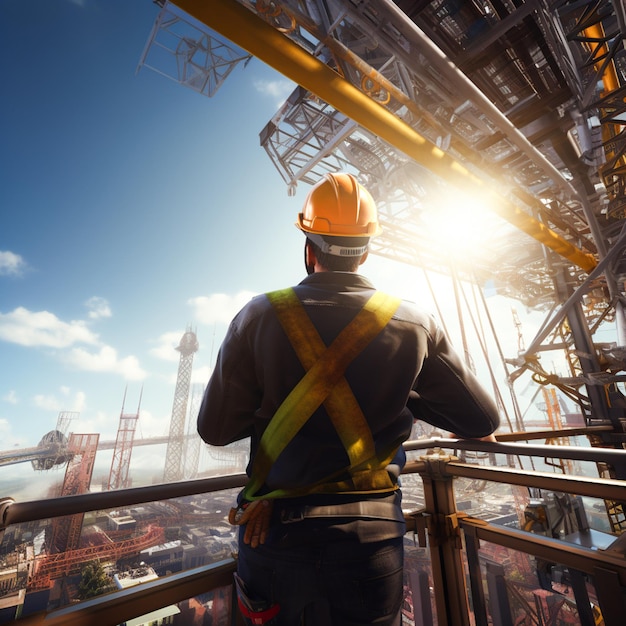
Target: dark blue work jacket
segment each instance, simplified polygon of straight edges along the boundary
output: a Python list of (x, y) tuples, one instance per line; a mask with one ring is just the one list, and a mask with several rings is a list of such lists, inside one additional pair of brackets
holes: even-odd
[[(402, 302), (391, 321), (348, 366), (345, 376), (369, 425), (378, 451), (407, 439), (416, 418), (461, 437), (476, 438), (485, 436), (497, 429), (499, 418), (495, 403), (452, 347), (447, 337), (432, 316), (411, 303)], [(207, 387), (198, 417), (198, 431), (203, 440), (214, 445), (222, 445), (251, 436), (251, 463), (262, 433), (281, 403), (305, 373), (267, 297), (260, 295), (252, 299), (233, 319), (218, 355), (216, 365)], [(322, 405), (305, 424), (276, 461), (266, 481), (268, 489), (286, 489), (312, 484), (349, 466), (348, 457)], [(337, 335), (357, 314), (374, 291), (373, 285), (360, 274), (345, 272), (322, 272), (310, 275), (294, 288), (308, 315), (326, 345), (330, 345)]]

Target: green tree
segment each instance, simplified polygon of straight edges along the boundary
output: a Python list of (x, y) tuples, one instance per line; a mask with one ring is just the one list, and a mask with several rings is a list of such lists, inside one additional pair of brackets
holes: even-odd
[(99, 561), (91, 561), (84, 566), (81, 572), (81, 579), (78, 586), (78, 595), (79, 599), (84, 600), (111, 591), (115, 586), (112, 580), (108, 577)]

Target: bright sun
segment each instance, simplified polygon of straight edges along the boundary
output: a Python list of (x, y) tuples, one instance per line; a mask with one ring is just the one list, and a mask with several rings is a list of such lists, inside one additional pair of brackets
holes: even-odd
[(473, 250), (482, 248), (482, 245), (494, 236), (494, 215), (489, 207), (490, 199), (488, 194), (479, 195), (476, 191), (450, 188), (442, 191), (426, 208), (421, 218), (425, 232), (444, 252), (453, 256), (462, 256), (466, 258)]

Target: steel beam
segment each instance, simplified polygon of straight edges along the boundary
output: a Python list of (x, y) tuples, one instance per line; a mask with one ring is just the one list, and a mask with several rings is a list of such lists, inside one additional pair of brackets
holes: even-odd
[(594, 256), (581, 250), (507, 199), (488, 188), (487, 184), (380, 104), (370, 98), (328, 66), (235, 0), (213, 0), (210, 4), (200, 0), (176, 0), (175, 4), (181, 9), (328, 103), (426, 168), (449, 182), (462, 188), (472, 188), (484, 195), (491, 209), (499, 216), (569, 261), (588, 272), (596, 266), (597, 262)]

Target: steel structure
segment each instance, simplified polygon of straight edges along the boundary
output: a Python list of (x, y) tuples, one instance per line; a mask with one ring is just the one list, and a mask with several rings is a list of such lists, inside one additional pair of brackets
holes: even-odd
[[(78, 573), (85, 564), (92, 560), (107, 561), (115, 561), (138, 553), (142, 550), (164, 542), (164, 529), (160, 526), (155, 524), (148, 526), (132, 538), (116, 542), (112, 542), (102, 545), (71, 549), (58, 553), (47, 555), (43, 558), (37, 560), (28, 583), (29, 590), (48, 589), (55, 579)], [(82, 519), (85, 514), (78, 514), (73, 517)]]
[[(72, 455), (67, 450), (67, 440), (59, 430), (53, 430), (46, 434), (37, 446), (33, 447), (0, 451), (0, 466), (16, 464), (31, 461), (35, 470), (46, 470), (66, 463), (70, 460)], [(137, 439), (133, 439), (132, 447), (152, 445), (165, 445), (168, 440), (168, 436), (160, 436)], [(117, 440), (102, 441), (98, 445), (98, 450), (115, 450), (117, 444)]]
[(141, 395), (140, 397), (138, 409), (136, 414), (125, 414), (124, 412), (125, 394), (121, 412), (115, 445), (113, 453), (107, 489), (116, 489), (130, 487), (129, 470), (132, 451), (136, 428), (139, 417), (139, 413), (141, 402)]
[(184, 446), (185, 447), (183, 467), (183, 475), (185, 479), (191, 479), (196, 478), (198, 474), (200, 454), (201, 447), (203, 443), (197, 431), (197, 418), (205, 387), (201, 384), (196, 384), (192, 386), (191, 390), (188, 414), (187, 435)]
[(154, 26), (139, 63), (138, 70), (145, 67), (178, 82), (206, 96), (213, 96), (233, 69), (239, 62), (250, 60), (250, 55), (243, 53), (214, 33), (209, 33), (203, 28), (192, 25), (173, 8), (161, 12)]
[(68, 449), (67, 433), (71, 421), (79, 416), (78, 412), (63, 411), (59, 413), (56, 429), (45, 434), (36, 447), (26, 448), (15, 450), (0, 451), (0, 466), (31, 461), (33, 468), (38, 471), (47, 470), (64, 464), (71, 460), (72, 454)]
[(68, 462), (72, 456), (68, 451), (67, 446), (67, 440), (63, 434), (59, 430), (54, 430), (47, 433), (36, 447), (24, 448), (0, 451), (0, 466), (9, 465), (31, 461), (32, 465), (35, 470), (48, 470)]
[[(623, 432), (625, 399), (620, 389), (626, 367), (626, 324), (624, 320), (625, 234), (626, 144), (626, 92), (625, 9), (621, 0), (308, 0), (217, 0), (209, 4), (195, 0), (177, 0), (176, 7), (166, 2), (163, 11), (187, 12), (195, 29), (200, 22), (293, 80), (299, 86), (260, 133), (261, 143), (291, 192), (298, 183), (314, 184), (327, 171), (352, 170), (375, 195), (386, 232), (370, 246), (373, 253), (481, 285), (488, 284), (529, 307), (550, 312), (539, 336), (519, 358), (510, 383), (527, 370), (541, 384), (553, 384), (579, 405), (588, 424), (612, 423), (617, 432)], [(489, 235), (472, 254), (472, 262), (451, 266), (452, 250), (432, 233), (432, 219), (442, 213), (450, 188), (467, 197), (476, 193), (491, 215), (482, 227)], [(539, 353), (564, 348), (571, 364), (571, 376), (557, 378), (540, 367)], [(615, 323), (618, 341), (608, 346), (594, 344), (593, 333), (606, 322)], [(598, 441), (621, 446), (620, 437)]]
[[(77, 495), (88, 491), (91, 480), (99, 438), (99, 434), (78, 434), (72, 433), (69, 438), (68, 449), (73, 455), (67, 466), (62, 488), (61, 496)], [(68, 516), (54, 519), (51, 531), (51, 539), (49, 543), (50, 552), (62, 552), (66, 550), (73, 550), (79, 547), (83, 518), (82, 514)]]
[[(624, 482), (530, 471), (524, 472), (507, 467), (470, 465), (442, 452), (450, 448), (538, 456), (552, 453), (553, 447), (437, 439), (410, 443), (407, 450), (422, 450), (426, 455), (404, 467), (403, 478), (419, 471), (424, 485), (424, 509), (404, 515), (414, 543), (429, 550), (433, 581), (413, 587), (413, 598), (430, 599), (435, 596), (437, 624), (457, 626), (515, 623), (542, 623), (535, 610), (502, 610), (509, 603), (512, 590), (504, 588), (504, 571), (494, 572), (483, 559), (492, 555), (499, 558), (497, 565), (509, 565), (504, 560), (508, 551), (514, 550), (566, 567), (571, 581), (572, 590), (569, 597), (578, 614), (578, 623), (622, 626), (625, 606), (626, 566), (623, 538), (601, 533), (574, 534), (564, 540), (491, 522), (458, 509), (453, 486), (453, 477), (529, 487), (558, 493), (617, 499), (626, 487)], [(230, 559), (205, 567), (180, 572), (151, 583), (47, 612), (23, 616), (20, 622), (32, 626), (42, 624), (61, 625), (95, 623), (120, 623), (133, 617), (231, 583), (236, 561)], [(74, 514), (95, 510), (119, 509), (155, 499), (164, 500), (241, 487), (246, 481), (245, 474), (166, 484), (50, 500), (46, 499), (29, 502), (4, 502), (1, 532), (11, 525), (49, 518), (63, 507)], [(50, 579), (78, 569), (81, 563), (101, 556), (101, 550), (88, 550), (70, 553), (71, 559), (51, 559), (49, 572), (41, 570), (41, 579)], [(603, 451), (568, 446), (560, 449), (564, 458), (595, 461), (610, 460), (614, 464), (625, 462), (624, 451)], [(162, 529), (149, 527), (147, 533), (123, 548), (135, 551), (139, 540), (163, 541)], [(555, 612), (550, 623), (573, 623), (558, 620), (556, 603), (564, 597), (560, 592), (549, 595)], [(521, 581), (506, 577), (513, 583), (529, 582), (527, 589), (534, 594), (538, 587), (531, 573)], [(599, 604), (603, 621), (595, 621), (590, 613), (591, 600)], [(419, 623), (430, 624), (431, 613), (425, 611), (415, 615)], [(114, 560), (122, 553), (120, 545), (101, 558)], [(209, 569), (223, 569), (225, 575), (211, 579)], [(222, 614), (223, 623), (237, 624), (233, 611), (231, 619)], [(490, 575), (499, 578), (498, 588), (491, 586)], [(582, 542), (585, 536), (597, 541)]]
[(182, 337), (179, 346), (175, 349), (180, 353), (180, 357), (171, 418), (169, 436), (167, 443), (164, 474), (164, 482), (179, 480), (183, 478), (183, 456), (185, 437), (185, 422), (190, 386), (193, 357), (199, 346), (195, 333), (188, 328)]
[[(210, 47), (213, 36), (191, 21), (199, 39), (181, 38), (173, 56), (183, 64), (177, 80), (207, 95), (214, 94), (213, 63), (229, 68), (252, 54), (268, 62), (300, 85), (261, 134), (262, 143), (290, 189), (300, 182), (313, 183), (326, 171), (349, 168), (376, 194), (387, 232), (375, 245), (374, 253), (442, 273), (452, 273), (440, 246), (427, 235), (429, 217), (440, 210), (440, 200), (450, 184), (484, 192), (500, 204), (493, 208), (492, 236), (474, 265), (456, 268), (466, 281), (493, 281), (501, 291), (533, 307), (553, 308), (537, 338), (521, 352), (513, 378), (529, 368), (539, 382), (553, 383), (579, 402), (589, 428), (581, 429), (599, 444), (623, 448), (625, 400), (620, 390), (626, 345), (622, 320), (626, 202), (626, 62), (624, 48), (626, 22), (622, 0), (342, 0), (202, 0), (179, 0), (181, 6), (249, 52), (198, 60)], [(623, 624), (626, 572), (622, 537), (602, 549), (493, 524), (457, 511), (451, 478), (456, 477), (600, 498), (615, 506), (610, 524), (617, 533), (626, 528), (622, 502), (626, 472), (624, 451), (532, 447), (435, 440), (421, 444), (428, 454), (405, 469), (423, 474), (427, 508), (415, 515), (414, 530), (422, 546), (428, 531), (439, 623), (485, 624), (514, 617), (504, 607), (503, 572), (487, 567), (488, 599), (481, 575), (480, 542), (528, 552), (568, 567), (581, 624), (599, 623), (590, 600), (598, 600), (606, 626)], [(53, 523), (53, 543), (68, 550), (37, 561), (31, 573), (31, 589), (47, 588), (51, 580), (77, 571), (88, 558), (116, 559), (164, 540), (163, 528), (149, 526), (141, 536), (109, 546), (77, 549), (83, 512), (208, 491), (204, 481), (179, 482), (184, 425), (193, 353), (198, 349), (195, 333), (186, 332), (178, 349), (181, 355), (166, 463), (173, 475), (163, 485), (86, 495), (99, 436), (71, 435), (67, 448), (69, 462), (61, 499), (18, 504), (3, 500), (3, 525), (67, 514)], [(150, 588), (122, 613), (115, 608), (126, 599), (117, 595), (60, 611), (51, 623), (83, 623), (92, 616), (114, 624), (141, 613), (135, 602), (151, 594), (151, 609), (207, 590), (206, 571), (192, 572), (185, 594), (163, 594), (181, 583), (179, 577)], [(512, 455), (530, 453), (544, 459), (560, 455), (564, 461), (593, 459), (599, 467), (600, 479), (466, 464), (435, 451), (441, 446)], [(572, 365), (571, 379), (552, 378), (537, 365), (536, 354), (557, 344), (567, 347)], [(615, 318), (621, 341), (608, 349), (593, 342), (595, 328)], [(559, 610), (542, 589), (534, 591), (537, 621), (555, 621)], [(56, 457), (64, 432), (57, 429), (36, 458)], [(561, 426), (554, 390), (544, 393), (551, 427)], [(220, 488), (241, 487), (245, 475), (220, 478)], [(181, 27), (180, 13), (168, 23), (162, 16), (159, 28)], [(229, 584), (234, 561), (224, 574), (214, 586)], [(471, 586), (473, 618), (466, 597)], [(591, 599), (588, 580), (596, 587)], [(44, 623), (36, 615), (30, 623)]]

